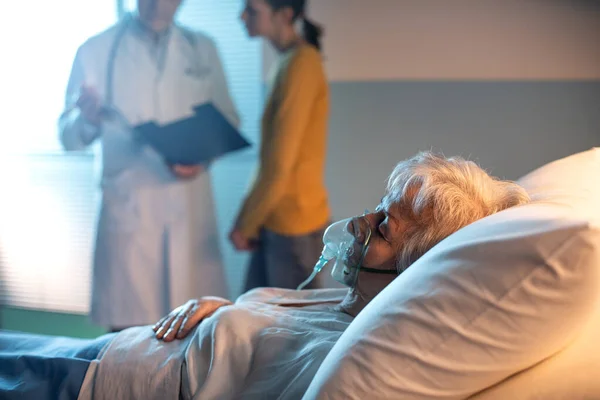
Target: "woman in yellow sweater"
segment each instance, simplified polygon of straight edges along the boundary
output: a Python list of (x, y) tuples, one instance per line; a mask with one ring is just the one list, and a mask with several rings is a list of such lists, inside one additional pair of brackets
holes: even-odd
[[(248, 0), (242, 16), (250, 37), (262, 37), (268, 40), (280, 54), (280, 63), (263, 113), (259, 169), (254, 182), (245, 199), (229, 238), (238, 251), (254, 251), (249, 267), (245, 289), (268, 286), (294, 288), (308, 277), (322, 249), (322, 236), (330, 217), (327, 191), (324, 182), (329, 106), (328, 86), (320, 53), (320, 29), (304, 16), (306, 0)], [(303, 35), (297, 33), (296, 26), (300, 19), (303, 23)], [(319, 281), (313, 281), (311, 288), (320, 287)]]

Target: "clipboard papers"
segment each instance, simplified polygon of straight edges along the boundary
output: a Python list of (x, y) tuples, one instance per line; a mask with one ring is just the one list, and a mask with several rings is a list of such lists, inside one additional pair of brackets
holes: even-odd
[(250, 144), (210, 102), (194, 107), (194, 116), (172, 122), (165, 125), (159, 125), (154, 122), (147, 123), (134, 127), (136, 134), (141, 140), (145, 141), (159, 153), (168, 164), (194, 165), (208, 162), (229, 153), (249, 147)]

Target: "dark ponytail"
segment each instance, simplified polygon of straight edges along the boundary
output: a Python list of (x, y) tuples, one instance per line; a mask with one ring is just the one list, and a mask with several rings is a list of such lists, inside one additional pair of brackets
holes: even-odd
[(275, 10), (278, 10), (289, 6), (293, 12), (292, 22), (296, 22), (298, 18), (302, 18), (303, 37), (306, 42), (314, 46), (319, 50), (321, 50), (321, 37), (323, 33), (322, 27), (316, 24), (306, 17), (305, 14), (306, 4), (307, 0), (266, 0), (269, 5)]
[(306, 17), (303, 17), (303, 37), (305, 41), (315, 47), (320, 51), (321, 49), (321, 37), (323, 33), (322, 27), (314, 23)]

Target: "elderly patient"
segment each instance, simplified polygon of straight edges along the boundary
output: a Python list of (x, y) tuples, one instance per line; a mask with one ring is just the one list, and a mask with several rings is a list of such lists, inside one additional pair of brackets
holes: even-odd
[[(510, 207), (526, 203), (529, 198), (525, 191), (514, 182), (504, 181), (493, 178), (473, 162), (458, 158), (445, 158), (427, 151), (399, 163), (389, 177), (385, 195), (373, 213), (355, 217), (348, 223), (347, 228), (354, 237), (354, 250), (347, 261), (347, 268), (358, 270), (357, 278), (336, 307), (323, 306), (322, 309), (337, 313), (344, 313), (354, 317), (384, 288), (399, 274), (440, 241), (470, 223)], [(236, 304), (222, 298), (206, 297), (189, 301), (160, 320), (153, 328), (158, 339), (169, 341), (186, 337), (202, 320), (222, 307), (230, 306), (234, 307), (242, 301), (258, 298), (262, 299), (267, 294), (254, 291), (238, 299)], [(278, 291), (277, 295), (286, 296), (294, 293)], [(370, 236), (368, 246), (364, 246), (368, 232)], [(302, 305), (292, 303), (296, 308)], [(268, 289), (259, 289), (268, 293)]]
[(180, 395), (184, 398), (287, 398), (300, 399), (326, 355), (356, 315), (399, 274), (440, 241), (468, 224), (502, 210), (528, 202), (526, 192), (516, 183), (494, 179), (474, 163), (460, 158), (447, 158), (426, 152), (399, 163), (389, 177), (385, 194), (375, 212), (352, 218), (346, 226), (354, 239), (350, 249), (343, 258), (344, 274), (353, 278), (343, 280), (350, 288), (293, 291), (280, 289), (256, 289), (243, 295), (234, 303), (222, 298), (204, 297), (189, 301), (163, 318), (151, 329), (147, 327), (131, 328), (118, 334), (99, 355), (100, 361), (89, 367), (79, 398), (175, 398)]

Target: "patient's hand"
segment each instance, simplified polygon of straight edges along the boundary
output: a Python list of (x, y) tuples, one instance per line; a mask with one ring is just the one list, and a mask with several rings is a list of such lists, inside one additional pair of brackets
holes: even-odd
[(210, 316), (218, 309), (224, 306), (230, 305), (233, 303), (226, 299), (218, 297), (210, 297), (206, 296), (196, 300), (190, 300), (185, 304), (176, 308), (154, 325), (153, 329), (156, 334), (156, 338), (163, 341), (168, 342), (186, 337), (190, 332), (194, 328), (204, 319)]

